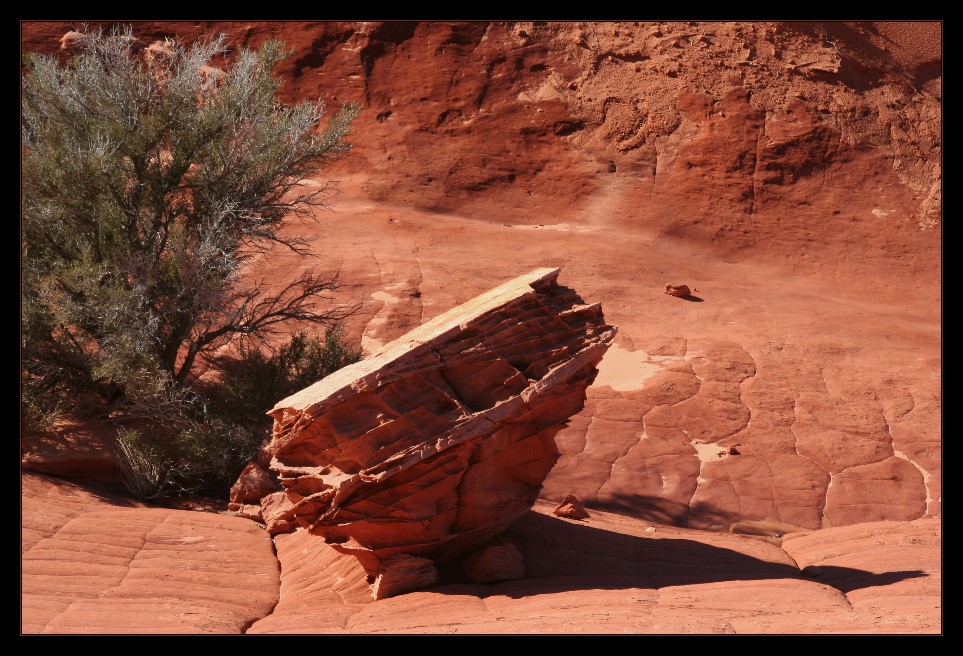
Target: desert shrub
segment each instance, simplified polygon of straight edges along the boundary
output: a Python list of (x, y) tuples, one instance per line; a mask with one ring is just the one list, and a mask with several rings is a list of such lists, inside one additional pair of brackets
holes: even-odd
[(62, 415), (64, 410), (62, 402), (56, 399), (54, 395), (50, 395), (46, 398), (40, 396), (32, 385), (32, 380), (21, 374), (21, 426), (28, 431), (44, 431), (50, 429)]
[(115, 443), (115, 451), (122, 481), (129, 491), (137, 498), (147, 500), (162, 496), (189, 494), (224, 495), (248, 461), (256, 454), (262, 435), (249, 427), (233, 421), (226, 423), (213, 418), (205, 418), (201, 420), (185, 421), (175, 432), (159, 425), (155, 431), (131, 430), (120, 427)]
[[(136, 497), (149, 498), (172, 493), (195, 494), (224, 494), (248, 461), (255, 457), (260, 446), (269, 435), (272, 420), (266, 413), (280, 400), (340, 368), (361, 358), (361, 349), (349, 345), (345, 340), (343, 326), (327, 326), (323, 336), (309, 336), (306, 331), (299, 331), (279, 347), (268, 353), (252, 346), (243, 346), (237, 359), (223, 367), (223, 384), (193, 399), (177, 401), (180, 417), (171, 422), (169, 410), (162, 411), (167, 418), (160, 434), (151, 435), (122, 429), (119, 433), (117, 453), (125, 484)], [(136, 407), (129, 415), (146, 416), (148, 409), (138, 413)]]
[(213, 411), (220, 416), (244, 412), (245, 424), (270, 426), (270, 420), (265, 414), (278, 401), (321, 379), (344, 366), (360, 360), (361, 349), (346, 342), (342, 325), (333, 325), (326, 328), (323, 335), (309, 336), (306, 331), (297, 331), (289, 341), (270, 353), (248, 346), (241, 346), (239, 359), (225, 368), (225, 381), (220, 395), (214, 399)]
[(176, 463), (168, 458), (163, 451), (163, 444), (156, 441), (151, 443), (144, 439), (139, 431), (120, 428), (115, 443), (115, 450), (122, 481), (128, 490), (137, 498), (147, 500), (155, 498), (171, 490), (170, 483), (170, 472), (176, 467)]
[[(193, 379), (195, 364), (227, 344), (241, 342), (265, 349), (288, 323), (320, 327), (337, 324), (355, 308), (334, 304), (330, 293), (338, 289), (338, 274), (309, 268), (280, 290), (241, 276), (253, 257), (274, 248), (287, 248), (308, 258), (315, 255), (306, 239), (281, 226), (291, 219), (314, 220), (314, 209), (324, 206), (329, 186), (303, 181), (349, 148), (345, 140), (358, 107), (346, 104), (323, 125), (324, 107), (320, 102), (287, 106), (277, 101), (274, 68), (286, 53), (278, 42), (268, 41), (258, 50), (228, 50), (223, 36), (186, 46), (170, 41), (143, 49), (129, 30), (83, 31), (69, 60), (33, 55), (24, 57), (21, 93), (21, 246), (22, 250), (21, 323), (22, 418), (28, 423), (43, 420), (37, 409), (89, 398), (86, 407), (113, 417), (135, 417), (157, 425), (156, 439), (126, 432), (118, 447), (129, 469), (144, 469), (148, 457), (170, 468), (159, 454), (175, 455), (176, 470), (189, 469), (189, 476), (174, 476), (158, 490), (201, 489), (231, 469), (238, 454), (251, 452), (247, 411), (216, 416), (204, 411), (218, 392), (199, 388)], [(211, 479), (182, 485), (181, 479)], [(145, 469), (147, 482), (158, 477)]]

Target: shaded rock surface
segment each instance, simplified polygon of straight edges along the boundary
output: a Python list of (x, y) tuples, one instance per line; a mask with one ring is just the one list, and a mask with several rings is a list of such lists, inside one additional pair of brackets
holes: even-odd
[(362, 361), (341, 370), (275, 405), (273, 441), (266, 447), (284, 490), (263, 500), (263, 514), (272, 533), (303, 526), (347, 551), (357, 552), (370, 572), (395, 552), (445, 558), (495, 536), (530, 508), (558, 455), (553, 437), (583, 405), (586, 387), (595, 379), (597, 365), (616, 333), (604, 323), (600, 305), (585, 305), (575, 292), (556, 283), (559, 269), (538, 269), (506, 283), (431, 320)]
[(524, 558), (518, 547), (508, 541), (502, 541), (483, 547), (469, 555), (465, 560), (463, 567), (466, 580), (472, 583), (487, 583), (519, 579), (525, 576)]
[(106, 482), (116, 482), (120, 480), (120, 474), (113, 447), (117, 428), (105, 422), (93, 422), (83, 423), (68, 420), (58, 422), (48, 430), (24, 436), (21, 441), (21, 465), (23, 469), (49, 475)]
[(380, 600), (421, 589), (431, 587), (438, 584), (440, 580), (440, 576), (431, 559), (412, 556), (400, 553), (387, 558), (382, 564), (372, 588), (372, 595), (375, 600)]
[(246, 465), (230, 490), (228, 509), (230, 513), (255, 521), (259, 523), (263, 522), (261, 499), (277, 491), (277, 485), (266, 470), (257, 461), (251, 461)]
[(243, 470), (230, 491), (230, 503), (235, 504), (247, 504), (259, 502), (261, 498), (277, 490), (277, 486), (271, 478), (269, 473), (256, 462), (252, 461)]
[(604, 511), (594, 511), (591, 524), (575, 523), (552, 517), (553, 504), (541, 501), (509, 530), (511, 540), (522, 547), (527, 573), (524, 579), (488, 584), (448, 584), (371, 603), (359, 564), (303, 529), (276, 536), (282, 569), (280, 602), (272, 614), (251, 626), (251, 633), (909, 633), (938, 633), (941, 629), (940, 521), (881, 522), (789, 534), (783, 540), (707, 532), (657, 524), (657, 532), (645, 532), (654, 525)]

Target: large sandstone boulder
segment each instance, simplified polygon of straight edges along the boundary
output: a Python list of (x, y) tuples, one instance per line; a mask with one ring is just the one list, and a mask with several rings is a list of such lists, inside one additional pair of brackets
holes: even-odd
[(486, 542), (530, 509), (558, 456), (554, 435), (583, 407), (586, 390), (597, 374), (596, 366), (615, 336), (616, 328), (605, 324), (600, 306), (587, 304), (572, 290), (557, 284), (558, 269), (535, 269), (439, 316), (388, 345), (368, 359), (345, 368), (277, 404), (271, 412), (275, 420), (269, 463), (285, 489), (262, 500), (263, 516), (272, 534), (303, 527), (358, 557), (369, 573), (376, 573), (385, 559), (400, 553), (444, 559)]

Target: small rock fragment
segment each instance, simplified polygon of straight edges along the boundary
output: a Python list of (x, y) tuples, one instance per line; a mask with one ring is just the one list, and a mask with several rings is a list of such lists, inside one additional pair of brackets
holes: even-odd
[(556, 516), (561, 517), (579, 520), (586, 519), (590, 516), (581, 502), (573, 495), (566, 495), (557, 507), (553, 511)]
[(678, 297), (682, 297), (691, 295), (691, 289), (686, 285), (676, 285), (667, 283), (665, 286), (665, 294)]
[(244, 469), (232, 487), (230, 493), (230, 504), (243, 504), (258, 503), (265, 496), (278, 490), (277, 486), (267, 471), (256, 462), (252, 461)]
[(522, 554), (513, 543), (506, 541), (482, 548), (476, 551), (467, 558), (464, 564), (464, 572), (468, 581), (475, 583), (483, 583), (519, 579), (524, 577), (525, 573), (524, 559)]
[(372, 594), (374, 599), (378, 600), (437, 585), (440, 580), (439, 573), (430, 559), (403, 554), (396, 554), (383, 562), (381, 569), (373, 585)]
[(249, 519), (259, 523), (264, 523), (263, 520), (261, 505), (238, 503), (228, 503), (228, 514), (235, 515)]
[(814, 565), (810, 565), (805, 567), (801, 570), (803, 575), (812, 578), (818, 578), (823, 574), (823, 570), (819, 567)]

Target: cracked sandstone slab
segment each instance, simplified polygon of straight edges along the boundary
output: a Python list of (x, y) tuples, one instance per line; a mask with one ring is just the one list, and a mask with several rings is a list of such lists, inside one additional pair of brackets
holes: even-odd
[(258, 619), (271, 613), (278, 599), (278, 563), (268, 535), (248, 520), (216, 514), (156, 508), (45, 476), (27, 473), (22, 476), (21, 632), (32, 633), (240, 633)]

